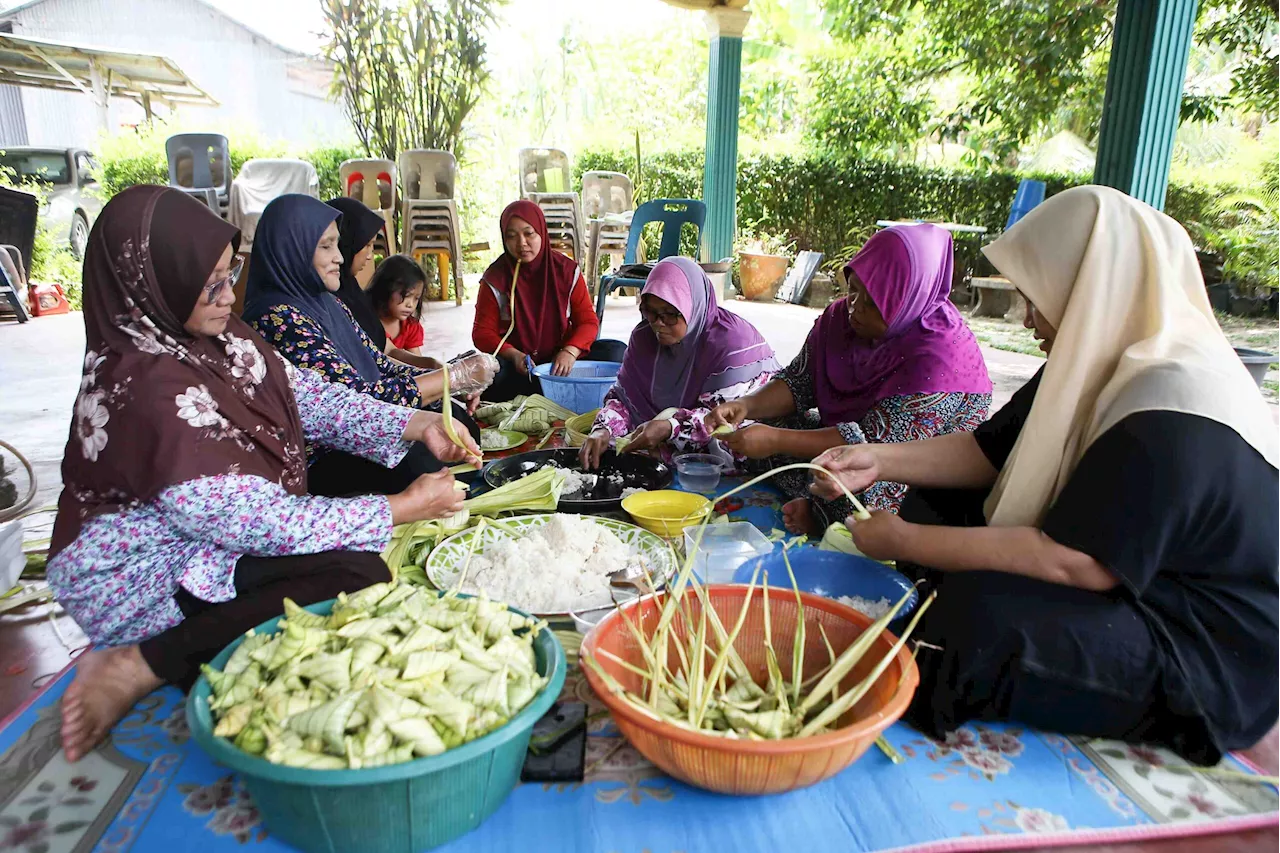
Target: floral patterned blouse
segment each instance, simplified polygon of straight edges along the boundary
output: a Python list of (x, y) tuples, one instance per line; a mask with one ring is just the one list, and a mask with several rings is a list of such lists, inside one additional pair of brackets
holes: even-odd
[(404, 406), (422, 407), (423, 401), (414, 378), (421, 371), (394, 361), (377, 348), (357, 322), (344, 302), (335, 300), (350, 320), (377, 363), (382, 378), (375, 382), (366, 381), (343, 355), (331, 344), (320, 323), (288, 304), (274, 306), (249, 324), (269, 343), (295, 366), (315, 371), (329, 381), (346, 385), (361, 393), (386, 402)]
[[(200, 478), (166, 488), (151, 502), (125, 511), (98, 516), (86, 522), (76, 540), (48, 562), (48, 579), (59, 601), (95, 643), (122, 645), (140, 642), (178, 624), (184, 618), (173, 596), (180, 586), (202, 601), (220, 603), (235, 598), (234, 571), (240, 556), (283, 556), (335, 550), (381, 551), (388, 545), (392, 523), (389, 503), (385, 497), (332, 498), (292, 495), (279, 485), (260, 477), (230, 473)], [(287, 368), (307, 440), (394, 467), (411, 447), (401, 436), (415, 409), (380, 403), (343, 385), (328, 382), (314, 370)]]
[[(991, 394), (936, 392), (893, 396), (880, 400), (857, 422), (840, 423), (836, 427), (846, 443), (894, 443), (926, 438), (957, 432), (971, 432), (986, 419), (991, 400)], [(786, 383), (795, 401), (797, 421), (783, 425), (792, 428), (819, 429), (821, 425), (815, 411), (817, 405), (813, 375), (809, 369), (810, 345), (809, 341), (792, 362), (776, 376)], [(897, 512), (908, 488), (901, 483), (877, 482), (862, 493), (863, 503), (870, 509), (883, 509)], [(791, 497), (808, 497), (809, 476), (803, 472), (788, 472), (776, 480)], [(814, 501), (825, 523), (840, 521), (852, 512), (846, 498), (831, 502)]]
[[(692, 452), (706, 453), (720, 457), (726, 465), (726, 470), (738, 468), (743, 461), (718, 439), (713, 439), (703, 421), (711, 410), (722, 403), (739, 399), (765, 386), (773, 375), (766, 372), (751, 380), (699, 395), (696, 408), (678, 410), (669, 420), (672, 428), (671, 439), (661, 448), (664, 457), (669, 463), (675, 455)], [(615, 438), (626, 436), (642, 425), (633, 421), (616, 385), (606, 394), (604, 403), (591, 429), (605, 429)]]

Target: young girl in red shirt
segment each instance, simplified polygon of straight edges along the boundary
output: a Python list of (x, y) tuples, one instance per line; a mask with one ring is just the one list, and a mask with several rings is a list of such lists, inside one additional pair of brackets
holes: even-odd
[(379, 266), (370, 282), (369, 294), (392, 346), (415, 355), (422, 355), (421, 348), (424, 342), (424, 332), (419, 318), (426, 277), (422, 269), (414, 259), (405, 255), (395, 255), (388, 258)]

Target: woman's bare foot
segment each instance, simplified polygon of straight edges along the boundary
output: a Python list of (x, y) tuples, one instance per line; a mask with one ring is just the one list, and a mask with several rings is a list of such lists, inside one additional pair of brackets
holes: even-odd
[(78, 660), (75, 678), (63, 696), (61, 734), (63, 748), (68, 762), (75, 762), (99, 743), (111, 728), (143, 697), (163, 684), (143, 659), (137, 644), (91, 651), (85, 654)]
[(786, 503), (783, 507), (783, 513), (784, 525), (789, 533), (796, 535), (816, 536), (824, 532), (816, 529), (816, 524), (811, 502), (806, 498), (797, 498)]

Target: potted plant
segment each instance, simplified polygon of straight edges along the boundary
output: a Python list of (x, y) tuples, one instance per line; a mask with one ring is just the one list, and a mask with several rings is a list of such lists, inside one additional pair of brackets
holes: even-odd
[(744, 229), (738, 240), (736, 255), (738, 263), (739, 288), (746, 299), (757, 301), (768, 301), (773, 299), (784, 280), (796, 245), (784, 236), (758, 229), (758, 224)]

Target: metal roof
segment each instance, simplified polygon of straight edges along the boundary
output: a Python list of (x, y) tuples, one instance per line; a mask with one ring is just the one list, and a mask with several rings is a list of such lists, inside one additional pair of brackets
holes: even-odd
[(172, 108), (179, 105), (218, 106), (218, 102), (191, 80), (174, 61), (164, 56), (116, 50), (31, 37), (0, 33), (0, 83), (85, 93), (93, 97), (99, 86), (107, 95), (134, 100), (149, 110), (151, 104), (160, 103)]

